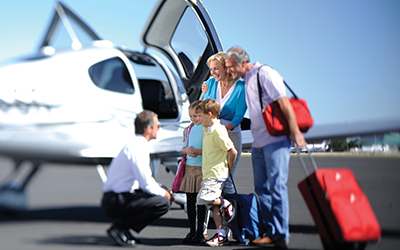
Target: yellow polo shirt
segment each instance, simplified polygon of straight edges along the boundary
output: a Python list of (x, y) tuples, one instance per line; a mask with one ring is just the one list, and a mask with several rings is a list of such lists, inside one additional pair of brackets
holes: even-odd
[(228, 178), (229, 172), (227, 161), (227, 154), (230, 149), (234, 147), (233, 143), (229, 137), (226, 129), (222, 126), (219, 121), (219, 120), (211, 126), (209, 131), (207, 133), (208, 127), (203, 127), (204, 134), (203, 139), (202, 166), (203, 180), (209, 178), (220, 179), (224, 179)]

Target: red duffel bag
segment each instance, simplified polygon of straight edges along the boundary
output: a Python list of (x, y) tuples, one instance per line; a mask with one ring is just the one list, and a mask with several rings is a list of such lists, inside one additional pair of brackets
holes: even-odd
[[(276, 101), (268, 105), (264, 111), (262, 104), (261, 92), (262, 92), (260, 83), (259, 82), (259, 75), (257, 71), (257, 81), (258, 85), (259, 95), (261, 110), (265, 124), (269, 133), (274, 136), (289, 135), (290, 133), (288, 123), (280, 107), (278, 102)], [(307, 103), (304, 99), (299, 99), (285, 81), (284, 82), (285, 85), (293, 95), (293, 97), (289, 99), (295, 113), (298, 126), (301, 132), (307, 132), (314, 122), (309, 110)]]

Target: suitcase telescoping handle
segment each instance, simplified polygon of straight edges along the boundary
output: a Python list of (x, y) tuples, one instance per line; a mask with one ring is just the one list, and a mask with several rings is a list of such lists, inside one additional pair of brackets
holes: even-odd
[[(298, 155), (298, 157), (307, 177), (309, 176), (309, 172), (300, 154), (300, 152), (299, 148), (295, 145), (295, 149)], [(313, 157), (312, 156), (310, 151), (308, 151), (308, 154), (311, 162), (314, 169), (315, 172), (318, 168), (316, 163)]]

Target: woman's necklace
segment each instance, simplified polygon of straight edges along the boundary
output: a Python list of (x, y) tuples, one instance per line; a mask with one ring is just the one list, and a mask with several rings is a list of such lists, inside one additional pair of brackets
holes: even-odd
[(221, 81), (221, 86), (224, 88), (221, 88), (221, 95), (223, 99), (228, 92), (231, 86), (229, 83), (226, 85), (224, 85)]
[(222, 85), (224, 89), (230, 88), (229, 82), (227, 85), (224, 85), (221, 81), (221, 85)]

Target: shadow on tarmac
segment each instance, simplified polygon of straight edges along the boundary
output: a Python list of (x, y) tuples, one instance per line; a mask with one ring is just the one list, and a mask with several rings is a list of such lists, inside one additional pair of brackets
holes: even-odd
[[(105, 236), (101, 236), (95, 235), (91, 236), (73, 235), (66, 235), (68, 236), (49, 238), (35, 242), (38, 244), (48, 245), (59, 244), (75, 246), (82, 246), (86, 245), (99, 246), (118, 246), (109, 237)], [(166, 247), (180, 245), (184, 245), (181, 238), (173, 238), (163, 239), (145, 238), (141, 237), (142, 245), (151, 246), (164, 246)]]
[[(29, 210), (19, 213), (12, 213), (8, 212), (0, 213), (0, 224), (5, 222), (22, 221), (38, 221), (42, 220), (49, 221), (75, 221), (98, 222), (106, 223), (112, 221), (103, 211), (101, 207), (95, 206), (71, 206), (69, 207), (55, 208), (33, 209)], [(166, 227), (176, 227), (187, 228), (187, 218), (164, 218), (162, 217), (150, 224), (154, 225)], [(179, 208), (172, 208), (169, 210), (182, 210)]]
[[(55, 208), (34, 209), (18, 213), (0, 212), (0, 224), (2, 223), (16, 221), (38, 221), (42, 220), (51, 221), (75, 221), (98, 222), (105, 223), (113, 221), (105, 215), (101, 207), (95, 206), (69, 206), (71, 207)], [(162, 217), (150, 224), (163, 227), (170, 227), (187, 228), (187, 218), (168, 218)], [(318, 234), (317, 228), (315, 226), (307, 225), (296, 225), (290, 224), (290, 232), (294, 233), (313, 234)], [(382, 236), (393, 238), (400, 238), (400, 230), (389, 230), (382, 228)], [(209, 228), (211, 229), (216, 228), (211, 218)], [(172, 207), (171, 210), (180, 210), (180, 208)]]
[[(72, 206), (61, 208), (53, 208), (35, 209), (16, 214), (0, 213), (0, 224), (17, 221), (80, 221), (104, 223), (111, 222), (111, 219), (106, 216), (100, 207), (96, 206)], [(59, 237), (49, 237), (35, 241), (36, 244), (45, 245), (53, 245), (53, 244), (69, 246), (116, 246), (114, 242), (107, 236), (75, 234), (77, 235), (67, 235)], [(182, 243), (182, 238), (152, 238), (140, 237), (144, 246), (164, 247), (183, 246), (188, 246)], [(187, 218), (160, 218), (152, 223), (153, 226), (168, 228), (187, 228)], [(316, 227), (312, 225), (296, 225), (290, 224), (290, 232), (294, 234), (298, 233), (312, 235), (319, 235)], [(395, 239), (400, 237), (400, 231), (396, 230), (388, 230), (382, 229), (382, 237)], [(261, 248), (257, 246), (243, 246), (243, 249), (249, 250)], [(209, 229), (216, 229), (212, 219), (210, 219)], [(234, 249), (240, 249), (241, 246), (231, 242), (231, 247), (235, 246)], [(172, 207), (171, 210), (181, 210), (180, 208)], [(266, 249), (273, 249), (273, 247), (266, 247)]]
[(71, 207), (54, 208), (32, 209), (18, 213), (7, 213), (0, 214), (0, 223), (4, 222), (17, 221), (38, 221), (42, 220), (51, 221), (77, 221), (100, 222), (112, 222), (104, 213), (100, 207), (96, 206), (69, 206)]

